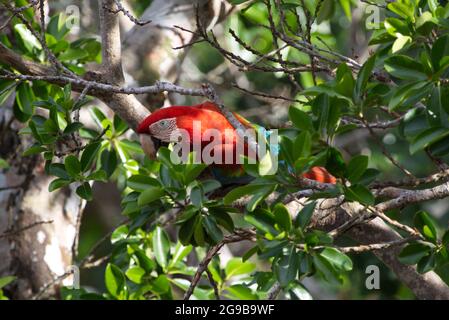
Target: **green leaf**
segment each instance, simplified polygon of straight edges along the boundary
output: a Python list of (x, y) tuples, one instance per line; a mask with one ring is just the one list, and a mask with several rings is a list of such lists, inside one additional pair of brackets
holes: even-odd
[(295, 140), (294, 143), (294, 158), (297, 159), (303, 157), (301, 158), (306, 158), (310, 156), (312, 147), (312, 139), (311, 134), (307, 131), (302, 131)]
[(449, 230), (447, 230), (444, 234), (442, 238), (442, 242), (443, 246), (444, 246), (448, 247), (449, 245)]
[(106, 173), (107, 177), (110, 177), (114, 172), (117, 167), (118, 163), (117, 154), (115, 150), (116, 149), (111, 148), (111, 150), (105, 149), (104, 150), (101, 154), (101, 167)]
[(321, 250), (320, 256), (326, 259), (328, 262), (334, 266), (334, 268), (340, 271), (348, 271), (352, 270), (353, 266), (352, 260), (345, 254), (341, 252), (335, 248), (330, 247), (326, 247), (322, 252)]
[(224, 205), (229, 205), (233, 203), (234, 201), (239, 199), (244, 196), (250, 194), (255, 194), (255, 193), (265, 189), (268, 186), (265, 184), (251, 184), (239, 187), (238, 187), (232, 190), (228, 193), (226, 195), (223, 200)]
[(86, 179), (89, 180), (93, 180), (98, 181), (107, 182), (107, 176), (105, 171), (103, 170), (98, 170), (89, 175)]
[(66, 34), (70, 31), (67, 24), (63, 14), (59, 14), (54, 16), (53, 16), (47, 26), (47, 32), (56, 38), (56, 40), (62, 40)]
[(140, 249), (139, 249), (135, 251), (134, 254), (137, 258), (139, 265), (148, 273), (149, 273), (155, 269), (156, 265), (156, 263), (146, 255), (144, 251)]
[(168, 236), (164, 230), (161, 227), (157, 226), (153, 233), (152, 241), (154, 254), (157, 261), (160, 266), (165, 269), (167, 267), (170, 250), (170, 242)]
[(424, 11), (418, 18), (416, 22), (416, 28), (418, 32), (419, 33), (425, 36), (429, 36), (430, 33), (434, 27), (438, 25), (438, 19), (433, 16), (429, 11)]
[(204, 197), (204, 195), (200, 187), (196, 181), (195, 181), (190, 185), (195, 184), (190, 188), (188, 188), (188, 195), (192, 204), (199, 208), (203, 207)]
[(388, 3), (387, 8), (401, 17), (404, 18), (414, 21), (414, 5), (412, 5), (409, 1), (408, 5), (404, 3), (400, 2), (391, 2), (393, 3)]
[[(183, 245), (189, 245), (191, 241), (191, 239), (193, 235), (195, 222), (196, 221), (195, 217), (190, 219), (186, 220), (181, 226), (178, 232), (178, 237), (180, 241)], [(191, 212), (196, 213), (195, 211), (191, 211)]]
[(364, 64), (360, 70), (357, 77), (355, 88), (355, 96), (360, 98), (362, 94), (365, 90), (372, 73), (375, 63), (376, 59), (376, 55), (375, 55), (371, 57), (370, 57)]
[(434, 269), (436, 265), (436, 258), (434, 253), (432, 251), (429, 255), (425, 256), (418, 262), (417, 267), (417, 271), (422, 274), (430, 271)]
[(95, 107), (96, 108), (89, 109), (90, 112), (92, 117), (99, 127), (103, 128), (104, 119), (105, 120), (107, 120), (107, 118), (101, 110)]
[(336, 78), (335, 91), (344, 96), (350, 99), (352, 99), (355, 83), (353, 78), (351, 69), (350, 69), (346, 63), (341, 63), (338, 67), (336, 73)]
[(434, 243), (436, 243), (438, 238), (437, 231), (436, 227), (433, 220), (429, 214), (424, 211), (420, 211), (415, 215), (414, 220), (414, 224), (415, 226), (425, 238)]
[(304, 241), (305, 239), (305, 243), (312, 247), (319, 245), (328, 244), (330, 244), (329, 245), (333, 243), (333, 238), (327, 233), (323, 231), (317, 230), (310, 230), (306, 235)]
[(358, 181), (359, 184), (367, 185), (374, 181), (380, 174), (381, 173), (379, 170), (372, 168), (368, 168), (362, 176)]
[(58, 189), (66, 186), (70, 184), (70, 182), (71, 181), (59, 178), (54, 180), (49, 184), (48, 191), (51, 192)]
[(204, 218), (200, 215), (199, 214), (196, 218), (196, 222), (195, 223), (193, 236), (196, 243), (196, 245), (201, 247), (205, 245), (205, 234), (202, 223), (203, 219)]
[(8, 276), (0, 278), (0, 289), (4, 288), (6, 286), (18, 278), (15, 276)]
[(115, 229), (111, 235), (111, 244), (114, 244), (120, 241), (124, 240), (128, 238), (129, 231), (129, 227), (126, 225), (121, 225)]
[(134, 175), (129, 178), (127, 182), (127, 186), (133, 190), (140, 192), (142, 192), (152, 187), (160, 187), (160, 182), (156, 179), (152, 178), (148, 176), (140, 175)]
[(418, 243), (412, 243), (403, 248), (398, 256), (399, 261), (404, 264), (411, 265), (417, 264), (423, 257), (429, 255), (431, 250), (429, 246), (422, 243), (416, 242)]
[(88, 53), (84, 50), (80, 48), (70, 48), (64, 52), (58, 57), (60, 61), (65, 61), (80, 60), (86, 58), (88, 55)]
[(449, 129), (440, 127), (432, 127), (422, 132), (415, 137), (411, 143), (409, 148), (410, 154), (414, 155), (413, 154), (430, 146), (434, 143), (445, 137), (449, 136)]
[(313, 202), (309, 203), (303, 207), (303, 208), (298, 214), (296, 217), (295, 222), (295, 227), (299, 227), (303, 229), (308, 225), (311, 218), (313, 214), (315, 209), (316, 203), (314, 200)]
[(210, 180), (201, 180), (200, 184), (203, 190), (204, 194), (214, 191), (220, 188), (221, 186), (220, 182), (219, 182), (216, 180), (208, 179)]
[(3, 105), (5, 102), (13, 92), (15, 87), (17, 86), (17, 83), (10, 81), (2, 80), (2, 82), (0, 84), (0, 105)]
[(248, 0), (229, 0), (229, 3), (233, 5), (237, 5), (250, 1)]
[(267, 211), (262, 209), (259, 209), (254, 212), (245, 215), (244, 218), (245, 220), (254, 226), (258, 229), (268, 234), (274, 235), (274, 236), (278, 234), (278, 231), (273, 227), (276, 222), (275, 218), (273, 217), (271, 213)]
[(24, 45), (27, 50), (31, 53), (36, 49), (36, 50), (40, 50), (43, 48), (38, 40), (27, 27), (25, 24), (14, 24), (14, 29), (18, 34), (23, 42)]
[(218, 224), (224, 227), (227, 231), (232, 232), (234, 231), (234, 223), (230, 215), (224, 209), (220, 208), (209, 208), (209, 210), (212, 215), (216, 220)]
[(254, 193), (249, 201), (246, 206), (247, 211), (251, 212), (255, 210), (261, 201), (262, 201), (270, 194), (276, 189), (276, 185), (266, 185), (262, 188), (260, 188)]
[(368, 165), (368, 157), (363, 155), (360, 155), (353, 157), (349, 163), (348, 163), (346, 171), (347, 171), (346, 176), (347, 179), (352, 183), (357, 183), (359, 179), (360, 179), (366, 170)]
[(65, 158), (64, 163), (65, 169), (67, 172), (71, 177), (76, 179), (79, 175), (81, 172), (81, 165), (77, 157), (73, 155), (70, 155)]
[(79, 122), (75, 122), (68, 124), (66, 128), (64, 129), (63, 133), (68, 135), (78, 131), (83, 127), (83, 124)]
[(203, 226), (204, 226), (207, 233), (214, 243), (217, 243), (223, 240), (223, 233), (219, 227), (218, 227), (214, 218), (210, 216), (206, 216), (202, 221)]
[(414, 59), (404, 55), (397, 55), (389, 57), (385, 60), (384, 64), (386, 71), (395, 77), (400, 79), (416, 81), (419, 80), (425, 80), (428, 78), (424, 71), (424, 69), (422, 65)]
[(345, 188), (345, 198), (350, 201), (354, 201), (367, 205), (373, 205), (375, 201), (375, 199), (373, 195), (370, 191), (369, 189), (362, 185), (354, 185), (349, 187)]
[(334, 0), (324, 0), (321, 5), (317, 14), (317, 24), (321, 24), (324, 21), (330, 19), (333, 15), (335, 11), (335, 5), (336, 1)]
[(396, 53), (398, 52), (406, 46), (407, 44), (412, 43), (413, 39), (409, 36), (405, 36), (400, 34), (397, 34), (397, 38), (394, 42), (392, 48), (392, 53)]
[(282, 229), (288, 232), (291, 230), (292, 224), (291, 218), (289, 212), (285, 206), (281, 203), (277, 203), (274, 208), (273, 212), (277, 223), (280, 227)]
[(289, 287), (289, 291), (296, 299), (303, 300), (313, 300), (313, 298), (311, 294), (309, 292), (303, 285), (299, 283), (295, 283), (292, 287)]
[(156, 293), (161, 295), (162, 294), (168, 293), (170, 289), (170, 283), (166, 275), (159, 275), (151, 284), (151, 290)]
[(315, 267), (321, 276), (327, 281), (331, 283), (337, 283), (341, 284), (342, 283), (342, 279), (341, 275), (337, 272), (333, 266), (327, 259), (320, 255), (313, 255), (313, 263)]
[(105, 273), (105, 282), (106, 288), (111, 295), (116, 298), (119, 298), (124, 290), (126, 281), (125, 277), (121, 270), (116, 266), (114, 264), (108, 263)]
[(81, 170), (84, 172), (88, 170), (92, 165), (101, 147), (101, 143), (100, 142), (96, 142), (88, 145), (83, 152), (82, 156), (81, 157)]
[(185, 174), (185, 183), (188, 184), (193, 181), (203, 172), (206, 167), (207, 169), (207, 165), (203, 164), (188, 164), (187, 167)]
[(292, 106), (289, 110), (289, 117), (292, 122), (293, 122), (294, 126), (301, 130), (306, 131), (313, 132), (314, 130), (312, 120), (309, 115), (305, 112), (297, 108)]
[(135, 283), (140, 284), (142, 283), (142, 279), (145, 274), (146, 273), (144, 269), (138, 266), (133, 266), (126, 271), (126, 275), (131, 281)]
[(178, 242), (174, 250), (172, 258), (169, 266), (173, 266), (180, 262), (191, 252), (193, 248), (191, 245), (187, 246), (182, 245), (180, 242)]
[(277, 167), (277, 158), (274, 158), (272, 153), (268, 150), (259, 161), (258, 170), (258, 172), (260, 176), (273, 175), (276, 173)]
[(91, 187), (89, 183), (87, 182), (85, 182), (76, 189), (76, 191), (77, 195), (84, 199), (88, 201), (90, 201), (93, 199)]
[(274, 274), (282, 287), (285, 287), (294, 280), (295, 280), (298, 273), (299, 265), (299, 258), (296, 252), (296, 250), (293, 246), (289, 248), (288, 254), (284, 255), (278, 259), (274, 260), (273, 266), (272, 266)]
[(9, 165), (7, 161), (1, 158), (0, 159), (0, 170), (9, 168)]
[(399, 107), (403, 105), (408, 105), (412, 106), (413, 105), (429, 94), (432, 87), (432, 84), (426, 81), (420, 81), (416, 82), (407, 83), (400, 87), (396, 88), (394, 92), (389, 101), (388, 106), (389, 110), (392, 111)]
[(53, 163), (49, 165), (49, 172), (50, 174), (65, 180), (70, 180), (71, 178), (69, 174), (67, 172), (64, 165), (59, 163)]
[(346, 172), (346, 165), (342, 155), (341, 155), (340, 151), (334, 148), (328, 148), (326, 154), (326, 168), (330, 173), (336, 177), (343, 177)]
[(143, 206), (155, 201), (161, 198), (165, 193), (163, 189), (159, 187), (150, 186), (140, 194), (140, 195), (137, 202), (139, 206)]
[(447, 67), (447, 60), (443, 60), (444, 57), (449, 56), (449, 38), (448, 34), (443, 36), (439, 37), (434, 43), (432, 47), (431, 54), (431, 58), (433, 67), (435, 71), (436, 72), (437, 72), (446, 67)]
[(247, 261), (248, 259), (259, 251), (259, 247), (257, 245), (253, 247), (243, 254), (242, 259), (243, 262)]
[(352, 20), (351, 9), (351, 0), (339, 0), (341, 7), (342, 7), (345, 14), (348, 20), (350, 21)]
[(35, 145), (31, 147), (24, 152), (23, 153), (22, 155), (24, 156), (28, 156), (37, 154), (41, 153), (45, 151), (47, 151), (47, 149), (43, 147), (38, 145)]
[(233, 259), (229, 260), (225, 268), (226, 278), (228, 281), (231, 277), (245, 274), (249, 274), (255, 270), (256, 266), (255, 264), (248, 261), (244, 262), (242, 262), (241, 258), (231, 258)]
[(252, 293), (251, 289), (246, 286), (240, 284), (236, 284), (230, 286), (226, 288), (226, 291), (229, 292), (226, 296), (230, 298), (231, 298), (239, 300), (257, 300), (258, 298), (256, 294)]
[(26, 122), (32, 115), (34, 111), (33, 102), (35, 99), (34, 93), (29, 85), (25, 83), (17, 85), (16, 94), (16, 102), (14, 110), (14, 114), (17, 119), (22, 122)]
[(199, 213), (199, 209), (196, 207), (192, 205), (186, 207), (182, 213), (176, 220), (176, 224), (181, 224), (189, 220), (194, 217)]
[(340, 116), (340, 105), (336, 103), (331, 103), (331, 101), (335, 101), (335, 99), (331, 99), (329, 95), (325, 94), (319, 94), (315, 99), (313, 103), (313, 110), (314, 114), (318, 117), (318, 131), (322, 136), (325, 132), (329, 135), (333, 135), (337, 126), (338, 121)]
[(116, 135), (120, 135), (124, 133), (128, 128), (128, 126), (125, 121), (124, 121), (116, 114), (115, 113), (113, 120), (113, 126), (116, 133)]

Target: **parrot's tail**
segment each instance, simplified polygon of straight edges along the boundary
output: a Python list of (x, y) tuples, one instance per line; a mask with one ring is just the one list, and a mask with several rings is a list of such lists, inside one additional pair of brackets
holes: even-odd
[(304, 178), (307, 178), (322, 183), (327, 183), (336, 184), (337, 181), (335, 177), (330, 174), (325, 168), (321, 167), (312, 167), (311, 170), (304, 174), (303, 175)]

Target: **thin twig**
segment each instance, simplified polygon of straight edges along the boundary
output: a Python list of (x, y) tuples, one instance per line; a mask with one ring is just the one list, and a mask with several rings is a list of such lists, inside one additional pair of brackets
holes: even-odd
[(270, 289), (267, 294), (267, 300), (276, 300), (277, 297), (281, 291), (281, 286), (279, 282), (276, 282)]
[(243, 88), (234, 83), (231, 86), (241, 91), (251, 95), (258, 96), (270, 99), (274, 99), (287, 101), (292, 102), (296, 102), (300, 103), (301, 101), (299, 100), (281, 96), (269, 94), (261, 92), (253, 91)]
[(30, 229), (40, 225), (53, 223), (53, 220), (47, 220), (43, 221), (38, 221), (30, 224), (26, 226), (16, 230), (8, 230), (1, 234), (0, 235), (0, 239), (4, 238), (8, 238), (16, 235)]
[(135, 24), (139, 26), (144, 26), (152, 22), (151, 20), (140, 20), (133, 16), (129, 11), (130, 10), (125, 9), (119, 0), (114, 0), (115, 3), (118, 9), (114, 10), (105, 6), (104, 7), (105, 9), (114, 14), (121, 12), (131, 21)]
[(197, 270), (191, 282), (191, 283), (184, 296), (184, 300), (189, 300), (195, 288), (200, 280), (202, 275), (206, 270), (210, 262), (213, 258), (220, 250), (225, 244), (247, 240), (252, 241), (255, 239), (255, 232), (250, 229), (236, 229), (234, 233), (229, 235), (225, 236), (223, 240), (217, 244), (211, 247), (204, 258), (199, 265)]
[(206, 267), (205, 273), (206, 271), (207, 276), (212, 287), (213, 287), (214, 293), (216, 300), (220, 300), (220, 297), (218, 288), (216, 283), (211, 272)]

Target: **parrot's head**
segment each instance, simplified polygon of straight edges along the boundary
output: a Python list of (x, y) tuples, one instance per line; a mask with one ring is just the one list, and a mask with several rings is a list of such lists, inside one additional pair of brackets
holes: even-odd
[(162, 108), (158, 110), (151, 114), (141, 122), (137, 130), (138, 133), (142, 135), (143, 134), (149, 135), (163, 142), (167, 143), (172, 142), (170, 138), (175, 131), (178, 130), (178, 121), (181, 117), (185, 117), (188, 113), (187, 107), (177, 106), (171, 106), (173, 107)]
[(155, 153), (160, 146), (171, 142), (176, 133), (179, 129), (184, 129), (191, 135), (194, 120), (201, 119), (202, 108), (188, 106), (173, 106), (159, 109), (151, 114), (142, 121), (137, 128), (137, 132), (140, 136), (142, 146), (146, 154), (151, 158), (155, 158)]

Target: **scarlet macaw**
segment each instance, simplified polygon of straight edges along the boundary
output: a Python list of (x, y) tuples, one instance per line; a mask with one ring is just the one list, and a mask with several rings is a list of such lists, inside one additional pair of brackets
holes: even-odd
[[(201, 104), (193, 106), (173, 106), (159, 109), (150, 115), (141, 122), (137, 130), (138, 134), (146, 134), (155, 138), (164, 143), (170, 143), (172, 135), (176, 130), (183, 129), (189, 134), (190, 141), (201, 141), (201, 148), (203, 148), (211, 142), (209, 137), (204, 133), (210, 129), (217, 129), (222, 132), (221, 141), (214, 149), (222, 151), (222, 158), (224, 162), (226, 152), (232, 152), (233, 160), (231, 164), (227, 163), (218, 165), (213, 164), (216, 167), (227, 168), (226, 172), (233, 171), (235, 176), (241, 175), (243, 167), (235, 162), (238, 157), (236, 144), (241, 140), (235, 129), (220, 111), (217, 106), (210, 102), (205, 102)], [(303, 177), (326, 183), (336, 183), (335, 177), (328, 173), (326, 169), (321, 167), (314, 167), (308, 172), (302, 175)], [(245, 128), (255, 128), (252, 124), (244, 118), (234, 112), (235, 116)], [(201, 131), (194, 130), (194, 121), (199, 121), (201, 125)], [(244, 148), (245, 155), (247, 155), (248, 147)]]

